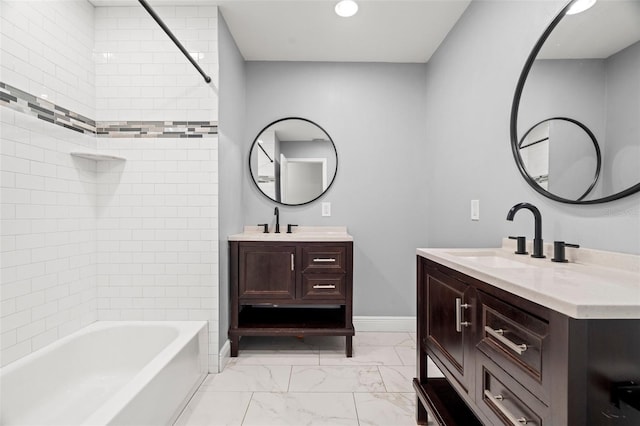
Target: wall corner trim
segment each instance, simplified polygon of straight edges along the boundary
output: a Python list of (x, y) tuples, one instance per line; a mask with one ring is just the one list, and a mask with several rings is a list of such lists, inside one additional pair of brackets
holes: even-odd
[(223, 345), (219, 352), (218, 371), (218, 372), (222, 372), (227, 364), (230, 360), (230, 340), (227, 339)]

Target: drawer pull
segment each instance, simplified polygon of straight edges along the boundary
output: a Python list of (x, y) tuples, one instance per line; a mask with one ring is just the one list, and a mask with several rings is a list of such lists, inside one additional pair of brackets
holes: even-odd
[(508, 410), (501, 402), (505, 398), (501, 395), (493, 396), (489, 390), (484, 390), (484, 394), (498, 409), (509, 421), (512, 425), (517, 426), (524, 424), (528, 424), (527, 418), (520, 417), (522, 418), (517, 418), (512, 414)]
[(334, 258), (314, 258), (313, 260), (314, 262), (325, 263), (332, 263), (336, 261), (336, 259)]
[(456, 328), (456, 332), (462, 332), (462, 326), (467, 327), (471, 325), (472, 322), (462, 321), (462, 309), (467, 309), (472, 306), (469, 304), (462, 304), (462, 298), (455, 298)]
[(504, 330), (500, 329), (495, 330), (489, 326), (485, 326), (485, 331), (512, 350), (520, 355), (522, 355), (529, 347), (525, 344), (517, 344), (513, 342), (504, 336)]
[(318, 284), (313, 286), (313, 289), (335, 289), (336, 287), (336, 285), (335, 284), (321, 285)]

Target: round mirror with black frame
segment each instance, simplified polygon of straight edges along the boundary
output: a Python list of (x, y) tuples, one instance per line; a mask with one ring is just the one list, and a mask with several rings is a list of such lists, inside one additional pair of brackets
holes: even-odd
[[(597, 1), (592, 7), (580, 13), (574, 13), (572, 8), (585, 0), (573, 0), (566, 5), (541, 36), (528, 57), (519, 79), (512, 104), (510, 127), (512, 152), (520, 173), (533, 189), (546, 197), (560, 202), (574, 204), (595, 204), (616, 200), (640, 191), (640, 54), (640, 0)], [(548, 156), (549, 171), (547, 183), (538, 166), (529, 165), (526, 158), (532, 150), (522, 149), (525, 138), (535, 139), (535, 133), (544, 132), (545, 123), (570, 130), (573, 136), (549, 137)], [(565, 182), (572, 181), (572, 190), (560, 182), (563, 174)], [(574, 171), (573, 180), (565, 177), (568, 170)], [(534, 155), (540, 157), (544, 149), (542, 145)]]
[(593, 133), (583, 124), (575, 120), (564, 117), (555, 117), (538, 122), (528, 130), (519, 141), (519, 156), (526, 173), (525, 179), (532, 185), (536, 185), (551, 193), (566, 199), (581, 201), (590, 194), (598, 182), (602, 164), (600, 147)]
[(269, 199), (283, 205), (303, 205), (314, 201), (326, 193), (335, 180), (338, 163), (337, 151), (334, 142), (326, 131), (313, 121), (298, 117), (288, 117), (274, 121), (263, 128), (254, 139), (249, 155), (249, 168), (252, 179), (259, 191)]

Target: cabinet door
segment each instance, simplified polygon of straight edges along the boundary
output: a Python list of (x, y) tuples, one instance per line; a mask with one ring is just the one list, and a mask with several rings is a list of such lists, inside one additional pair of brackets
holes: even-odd
[(295, 256), (296, 246), (266, 245), (260, 246), (241, 246), (239, 250), (239, 299), (260, 299), (264, 303), (269, 303), (269, 299), (282, 300), (291, 300), (295, 298)]
[(426, 274), (426, 324), (426, 333), (429, 345), (434, 354), (458, 383), (464, 392), (468, 392), (472, 386), (473, 374), (472, 343), (472, 324), (474, 297), (472, 297), (474, 290), (465, 283), (454, 278), (434, 270), (428, 270)]

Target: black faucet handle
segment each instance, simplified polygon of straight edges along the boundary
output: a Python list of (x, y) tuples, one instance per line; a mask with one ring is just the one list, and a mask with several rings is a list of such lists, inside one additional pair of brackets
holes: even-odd
[(287, 233), (292, 233), (292, 229), (293, 227), (297, 227), (299, 225), (295, 224), (288, 224), (287, 227)]
[(265, 224), (259, 224), (256, 226), (262, 226), (263, 228), (263, 233), (267, 233), (269, 232), (268, 229), (268, 223), (263, 223)]
[(551, 260), (554, 262), (567, 263), (568, 261), (565, 256), (565, 247), (577, 248), (581, 247), (576, 244), (566, 243), (563, 241), (554, 241), (554, 256)]
[(518, 237), (512, 236), (510, 236), (507, 238), (517, 240), (517, 248), (514, 254), (525, 255), (529, 253), (526, 250), (526, 237), (524, 236), (516, 236)]

